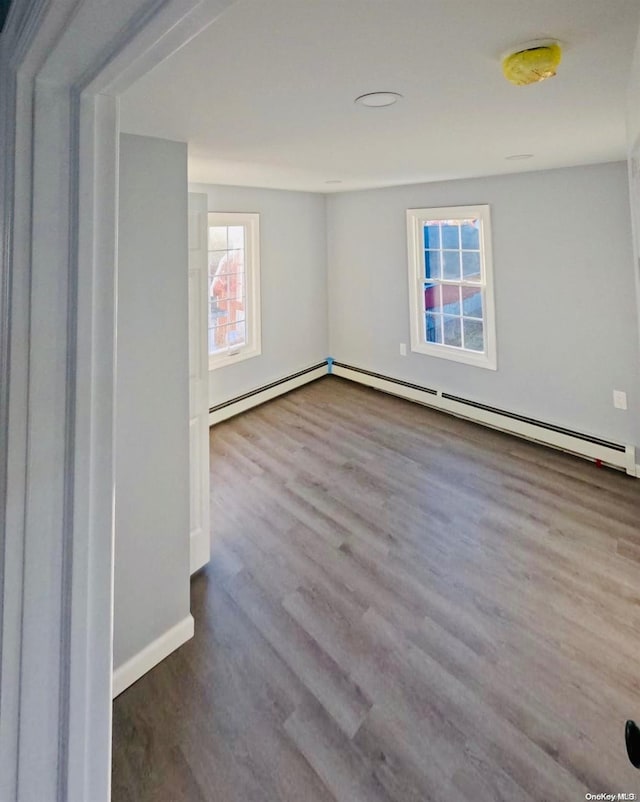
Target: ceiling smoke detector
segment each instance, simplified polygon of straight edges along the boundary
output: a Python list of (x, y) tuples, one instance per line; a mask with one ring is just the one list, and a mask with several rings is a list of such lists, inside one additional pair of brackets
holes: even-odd
[(537, 40), (522, 45), (515, 51), (511, 51), (503, 57), (502, 62), (503, 74), (508, 81), (515, 85), (521, 86), (539, 82), (547, 79), (556, 75), (557, 68), (561, 61), (562, 51), (560, 44), (555, 40)]

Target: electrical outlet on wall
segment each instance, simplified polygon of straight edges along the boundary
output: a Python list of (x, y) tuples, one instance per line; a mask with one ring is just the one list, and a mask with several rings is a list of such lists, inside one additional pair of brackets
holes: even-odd
[(406, 356), (407, 354), (407, 347), (405, 343), (401, 343), (400, 346), (400, 355), (402, 356)]
[(627, 410), (627, 397), (626, 392), (619, 390), (613, 390), (613, 404), (615, 408), (623, 410)]

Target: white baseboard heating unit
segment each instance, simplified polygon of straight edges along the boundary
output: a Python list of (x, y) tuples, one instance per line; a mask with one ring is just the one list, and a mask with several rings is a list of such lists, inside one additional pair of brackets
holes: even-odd
[(613, 442), (526, 417), (434, 389), (391, 378), (332, 360), (331, 374), (410, 400), (445, 411), (454, 415), (530, 440), (621, 470), (632, 476), (638, 476), (635, 460), (635, 447)]
[(209, 410), (209, 425), (212, 426), (238, 414), (259, 405), (299, 387), (323, 377), (327, 374), (327, 362), (323, 361), (314, 365), (260, 387), (254, 389), (246, 393), (213, 406)]

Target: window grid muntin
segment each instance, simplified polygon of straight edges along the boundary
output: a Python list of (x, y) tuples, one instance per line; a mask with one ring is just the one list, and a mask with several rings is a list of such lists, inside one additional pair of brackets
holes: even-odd
[[(406, 209), (408, 251), (411, 351), (492, 370), (497, 370), (495, 302), (494, 295), (491, 232), (491, 212), (488, 204)], [(448, 284), (464, 287), (466, 291), (481, 290), (482, 320), (478, 318), (468, 319), (466, 345), (471, 345), (472, 349), (435, 343), (426, 339), (426, 309), (432, 307), (425, 303), (424, 284), (435, 282), (444, 286)], [(464, 227), (455, 230), (456, 237), (449, 243), (461, 246), (466, 269), (465, 273), (455, 272), (455, 280), (443, 280), (437, 271), (428, 275), (425, 266), (425, 251), (439, 252), (448, 242), (440, 243), (438, 227), (438, 239), (425, 242), (425, 222), (439, 226), (447, 220), (463, 221), (477, 219), (476, 233), (470, 238), (469, 230)], [(471, 245), (476, 253), (479, 245), (482, 261), (482, 276), (479, 275), (480, 254), (469, 264), (468, 252)], [(479, 335), (478, 325), (482, 325), (483, 351), (472, 350), (478, 345)], [(458, 240), (458, 230), (462, 236)], [(461, 321), (466, 317), (463, 312)]]
[[(248, 345), (247, 304), (246, 283), (247, 285), (248, 227), (246, 223), (217, 223), (208, 225), (208, 246), (219, 237), (216, 244), (225, 243), (227, 247), (208, 247), (208, 276), (210, 289), (208, 311), (208, 352), (210, 357), (238, 351)], [(222, 260), (231, 254), (237, 258), (241, 256), (242, 270), (228, 270), (218, 273)], [(227, 284), (225, 297), (213, 297), (215, 279), (225, 280)], [(212, 321), (214, 311), (219, 311), (219, 303), (232, 304), (239, 304), (241, 308), (224, 310), (228, 315), (219, 315)], [(240, 325), (244, 333), (240, 341), (229, 343), (228, 335), (231, 330), (237, 330)], [(229, 293), (229, 287), (232, 278), (239, 278), (241, 292)], [(225, 332), (225, 343), (215, 348), (216, 334)], [(239, 230), (241, 230), (242, 247), (238, 247)], [(230, 233), (230, 229), (234, 229), (233, 240)], [(220, 236), (223, 228), (225, 232), (224, 237)], [(212, 264), (216, 265), (212, 272)], [(216, 260), (215, 255), (221, 255)]]
[[(419, 292), (423, 299), (422, 320), (422, 341), (428, 345), (435, 345), (475, 354), (487, 354), (485, 313), (486, 309), (486, 279), (483, 249), (483, 221), (479, 218), (462, 217), (457, 218), (421, 220), (422, 275), (419, 279)], [(458, 297), (459, 312), (444, 312), (445, 306), (442, 290), (440, 290), (440, 299), (439, 312), (430, 311), (426, 302), (426, 293), (429, 283), (440, 288), (447, 286), (459, 288)], [(466, 343), (465, 320), (481, 323), (483, 349), (469, 348)], [(479, 316), (464, 313), (463, 287), (479, 291), (481, 312)], [(478, 279), (473, 281), (464, 276), (464, 254), (478, 254), (479, 269)], [(445, 333), (445, 321), (459, 320), (460, 345), (444, 341)], [(458, 270), (458, 279), (444, 277), (447, 260), (445, 254), (457, 254)], [(463, 229), (477, 225), (477, 248), (463, 247)], [(429, 317), (438, 325), (442, 340), (428, 340), (429, 328), (427, 321)], [(430, 276), (430, 257), (437, 253), (439, 268), (437, 276)], [(432, 247), (430, 236), (435, 233), (433, 245), (437, 243), (437, 247)], [(452, 262), (450, 255), (447, 263)], [(456, 243), (458, 247), (450, 247)]]

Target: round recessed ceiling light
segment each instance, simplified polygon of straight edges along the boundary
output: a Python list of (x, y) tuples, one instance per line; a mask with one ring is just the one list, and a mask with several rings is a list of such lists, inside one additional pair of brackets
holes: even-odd
[(512, 161), (526, 160), (532, 158), (533, 158), (533, 154), (528, 154), (524, 153), (526, 154), (515, 154), (505, 157), (506, 160), (514, 160)]
[(377, 108), (389, 106), (394, 104), (403, 97), (401, 94), (394, 92), (372, 92), (357, 97), (354, 102), (360, 105)]

